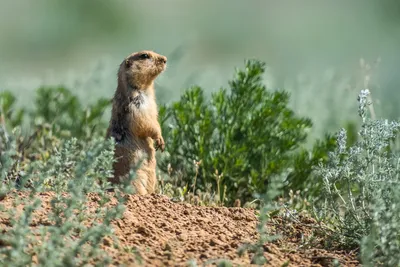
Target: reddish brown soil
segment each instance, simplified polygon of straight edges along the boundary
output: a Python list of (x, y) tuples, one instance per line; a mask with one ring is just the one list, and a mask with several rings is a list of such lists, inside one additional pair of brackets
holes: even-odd
[[(256, 229), (257, 219), (254, 210), (241, 208), (209, 207), (201, 207), (188, 204), (171, 202), (167, 197), (158, 195), (134, 196), (128, 196), (126, 208), (123, 218), (114, 221), (113, 226), (120, 243), (120, 249), (115, 248), (114, 243), (111, 239), (105, 238), (103, 247), (113, 258), (113, 265), (140, 266), (139, 255), (142, 259), (143, 266), (188, 266), (189, 260), (194, 259), (198, 266), (218, 263), (220, 259), (230, 260), (234, 266), (251, 266), (252, 253), (246, 253), (240, 257), (237, 250), (243, 243), (255, 243), (258, 237)], [(264, 245), (264, 254), (269, 262), (269, 266), (331, 266), (334, 259), (338, 260), (342, 266), (359, 266), (354, 254), (341, 251), (327, 251), (320, 248), (308, 248), (306, 241), (315, 233), (315, 223), (312, 219), (299, 217), (296, 223), (283, 220), (279, 218), (272, 219), (267, 226), (271, 233), (282, 233), (282, 239)], [(46, 214), (50, 211), (49, 202), (52, 195), (48, 193), (43, 193), (39, 196), (42, 201), (42, 209), (37, 211), (32, 227), (36, 227), (41, 224), (46, 224), (47, 218)], [(7, 231), (8, 219), (0, 211), (0, 230)], [(13, 197), (7, 195), (0, 203), (8, 208), (12, 208)], [(88, 206), (88, 212), (92, 212), (97, 204), (95, 195)], [(137, 252), (133, 254), (135, 248)]]

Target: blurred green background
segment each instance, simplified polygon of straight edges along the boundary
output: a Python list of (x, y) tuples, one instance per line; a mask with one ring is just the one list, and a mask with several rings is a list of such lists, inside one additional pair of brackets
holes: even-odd
[[(379, 1), (244, 1), (189, 1), (177, 0), (171, 1), (75, 0), (71, 1), (47, 0), (2, 0), (0, 4), (0, 90), (11, 90), (19, 99), (19, 104), (29, 106), (35, 89), (42, 85), (65, 85), (85, 101), (94, 101), (99, 97), (112, 97), (116, 86), (116, 72), (119, 64), (126, 55), (142, 49), (153, 50), (169, 57), (167, 71), (157, 79), (156, 88), (159, 103), (166, 103), (178, 99), (181, 93), (191, 85), (199, 85), (209, 93), (226, 86), (233, 75), (235, 67), (243, 67), (245, 59), (256, 58), (267, 63), (268, 71), (265, 80), (270, 89), (285, 89), (291, 93), (291, 105), (299, 114), (309, 116), (315, 124), (310, 136), (321, 136), (324, 132), (336, 130), (357, 115), (357, 94), (366, 86), (371, 90), (377, 116), (397, 119), (400, 113), (399, 102), (400, 77), (396, 74), (400, 68), (400, 1), (391, 0)], [(379, 66), (366, 73), (360, 66), (360, 58), (372, 66), (380, 58)], [(364, 86), (366, 74), (370, 76), (370, 82)]]

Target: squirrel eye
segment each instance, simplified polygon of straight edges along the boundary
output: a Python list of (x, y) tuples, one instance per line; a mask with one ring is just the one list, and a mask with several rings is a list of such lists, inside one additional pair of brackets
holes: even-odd
[(148, 54), (142, 54), (138, 57), (141, 59), (146, 59), (150, 58)]

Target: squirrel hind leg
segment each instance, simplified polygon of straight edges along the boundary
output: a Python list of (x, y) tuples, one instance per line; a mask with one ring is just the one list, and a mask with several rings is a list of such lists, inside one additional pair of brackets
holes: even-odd
[(148, 193), (148, 189), (147, 191), (148, 185), (148, 176), (146, 171), (142, 170), (138, 170), (136, 173), (136, 177), (134, 179), (133, 184), (135, 188), (135, 194), (144, 195)]

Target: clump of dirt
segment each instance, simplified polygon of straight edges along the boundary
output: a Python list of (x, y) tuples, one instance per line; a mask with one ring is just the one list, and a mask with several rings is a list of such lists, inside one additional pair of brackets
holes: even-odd
[[(238, 255), (238, 249), (243, 244), (256, 242), (258, 235), (256, 230), (257, 220), (255, 210), (242, 208), (211, 207), (195, 206), (189, 204), (172, 202), (165, 196), (152, 194), (144, 196), (132, 195), (127, 197), (126, 208), (122, 218), (115, 220), (112, 224), (118, 239), (117, 244), (111, 238), (106, 238), (103, 243), (103, 248), (113, 259), (113, 265), (138, 266), (188, 266), (190, 259), (198, 265), (216, 264), (223, 259), (229, 260), (235, 266), (251, 266), (252, 254), (248, 252), (241, 256)], [(300, 216), (297, 221), (290, 221), (279, 219), (274, 219), (266, 226), (273, 232), (283, 234), (282, 239), (264, 245), (264, 254), (271, 266), (331, 266), (336, 258), (342, 266), (359, 266), (354, 254), (343, 251), (327, 251), (319, 247), (309, 248), (304, 245), (304, 240), (310, 238), (313, 232), (314, 221)], [(43, 193), (38, 195), (42, 202), (42, 208), (36, 212), (36, 217), (32, 223), (32, 227), (49, 224), (46, 219), (50, 208), (51, 193)], [(13, 196), (6, 196), (0, 203), (6, 207), (12, 208)], [(87, 211), (92, 213), (97, 205), (95, 196), (92, 196)], [(0, 217), (0, 229), (7, 229), (7, 219)], [(117, 204), (115, 198), (110, 204)]]

